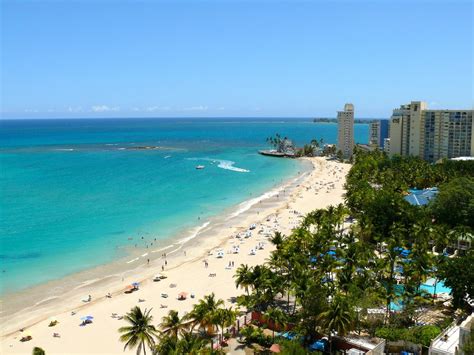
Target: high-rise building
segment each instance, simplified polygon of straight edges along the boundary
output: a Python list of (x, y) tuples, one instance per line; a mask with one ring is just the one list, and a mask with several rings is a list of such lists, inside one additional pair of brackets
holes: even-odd
[(383, 150), (385, 147), (385, 139), (389, 137), (389, 120), (375, 120), (370, 123), (369, 130), (369, 145), (378, 147)]
[(427, 106), (425, 102), (419, 101), (412, 101), (410, 104), (402, 105), (398, 109), (394, 109), (390, 122), (390, 153), (408, 156), (408, 155), (419, 156), (420, 154), (420, 143), (421, 121), (421, 112), (426, 109)]
[(429, 161), (436, 161), (442, 158), (451, 158), (474, 155), (473, 114), (473, 110), (428, 110), (423, 113), (423, 124), (421, 132), (422, 142), (422, 151), (421, 157)]
[(469, 156), (474, 155), (474, 143), (472, 110), (428, 110), (426, 103), (419, 101), (413, 101), (409, 104), (400, 106), (400, 108), (393, 110), (393, 114), (390, 121), (390, 155), (398, 154), (405, 156), (418, 156), (429, 161), (436, 161), (443, 158), (452, 158), (462, 156)]
[(354, 108), (353, 104), (346, 103), (344, 107), (344, 111), (338, 111), (337, 115), (338, 125), (338, 144), (337, 148), (342, 152), (344, 158), (349, 158), (352, 156), (354, 145)]

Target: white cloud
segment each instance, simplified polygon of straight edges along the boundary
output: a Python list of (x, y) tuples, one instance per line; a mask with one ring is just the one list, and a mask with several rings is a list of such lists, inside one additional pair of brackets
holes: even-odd
[(118, 111), (121, 109), (118, 107), (110, 107), (106, 105), (94, 105), (96, 106), (92, 106), (91, 109), (94, 112), (107, 112), (114, 111)]
[(69, 106), (67, 109), (67, 110), (69, 113), (73, 113), (82, 112), (82, 107), (80, 106), (75, 107)]
[(208, 106), (198, 105), (200, 106), (196, 106), (184, 108), (181, 110), (186, 111), (206, 111), (208, 110)]
[(161, 110), (161, 107), (157, 106), (150, 106), (152, 107), (147, 107), (145, 110), (145, 111), (150, 112), (158, 111)]
[(40, 111), (37, 109), (33, 109), (27, 108), (29, 109), (25, 109), (24, 112), (27, 113), (37, 113)]

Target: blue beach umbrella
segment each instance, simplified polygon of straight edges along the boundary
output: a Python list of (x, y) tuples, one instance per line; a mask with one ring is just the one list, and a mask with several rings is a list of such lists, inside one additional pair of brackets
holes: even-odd
[(134, 282), (133, 281), (132, 286), (137, 287), (139, 286), (139, 283), (138, 282)]
[(82, 319), (80, 320), (85, 321), (91, 321), (95, 318), (93, 316), (89, 315), (85, 316), (80, 318)]

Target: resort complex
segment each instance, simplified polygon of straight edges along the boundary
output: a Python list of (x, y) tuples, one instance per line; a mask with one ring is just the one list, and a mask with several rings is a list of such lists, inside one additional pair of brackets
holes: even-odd
[[(394, 110), (390, 120), (369, 120), (369, 144), (360, 146), (365, 150), (370, 150), (378, 149), (386, 152), (391, 156), (419, 157), (430, 162), (434, 162), (444, 159), (454, 159), (474, 156), (474, 133), (473, 110), (454, 109), (444, 110), (436, 110), (428, 109), (427, 103), (420, 101), (413, 101), (409, 104), (403, 105)], [(346, 159), (350, 158), (354, 144), (353, 123), (354, 125), (353, 106), (348, 109), (338, 113), (338, 150), (342, 152), (342, 157)]]

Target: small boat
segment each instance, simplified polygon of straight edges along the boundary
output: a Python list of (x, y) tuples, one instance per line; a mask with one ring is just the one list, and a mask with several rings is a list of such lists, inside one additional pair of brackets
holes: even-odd
[(198, 165), (195, 167), (197, 170), (201, 170), (205, 168), (205, 166), (203, 165)]

